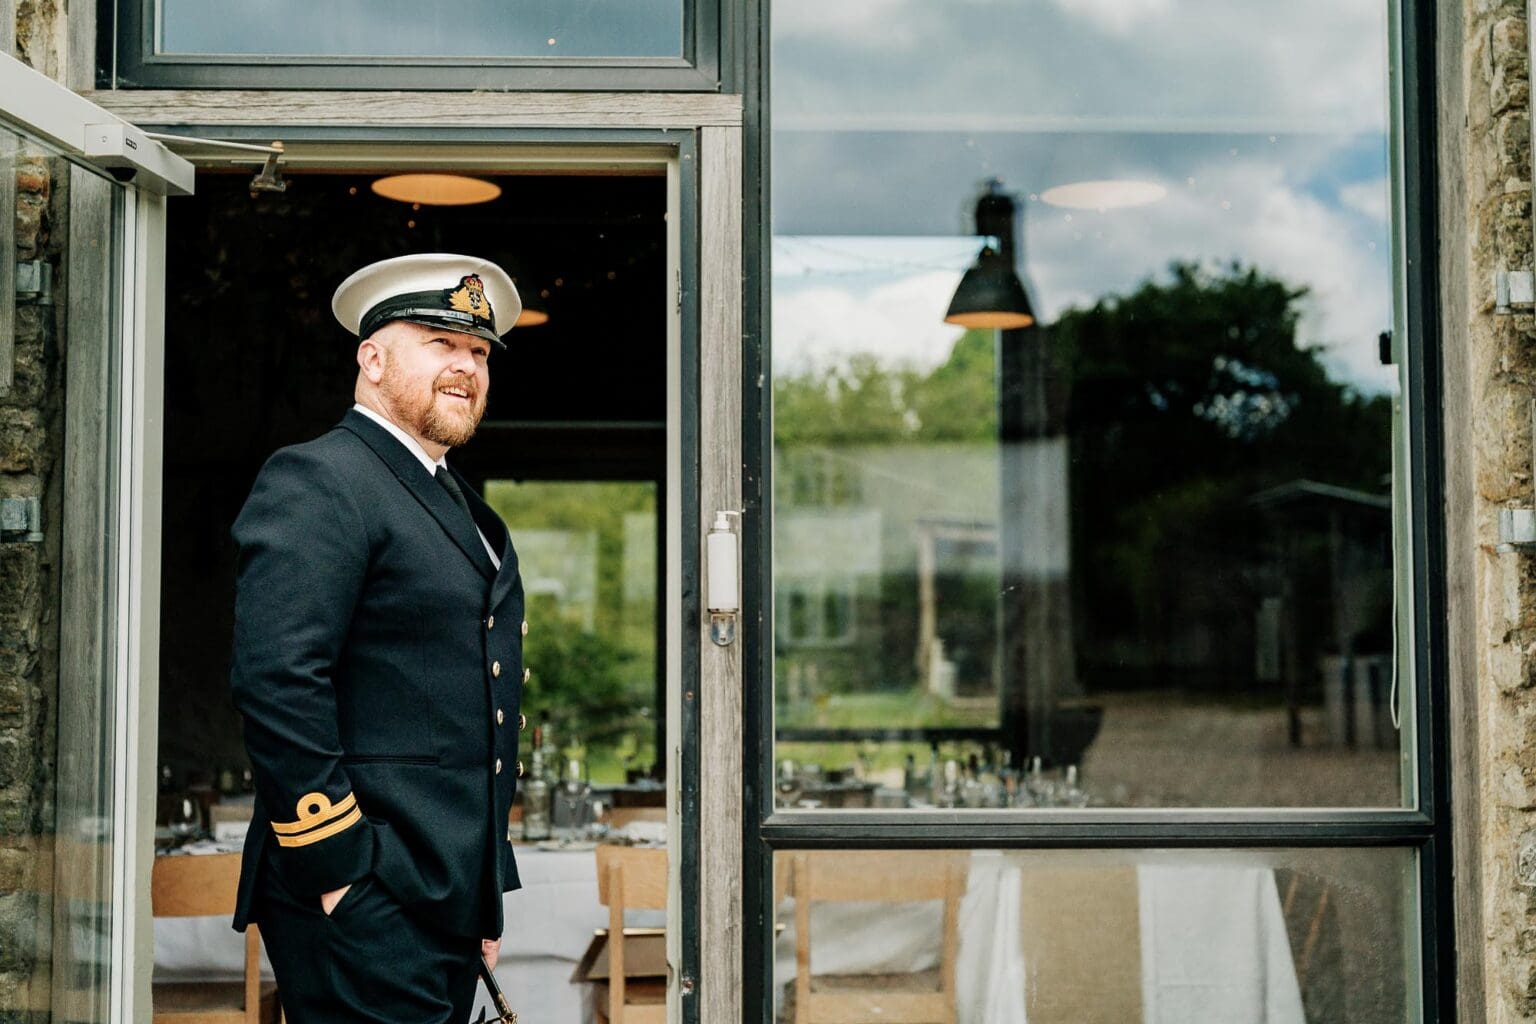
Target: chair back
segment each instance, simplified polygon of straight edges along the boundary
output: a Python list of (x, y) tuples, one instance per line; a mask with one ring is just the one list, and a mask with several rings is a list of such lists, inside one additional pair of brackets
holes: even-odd
[[(953, 1024), (956, 1020), (955, 973), (958, 948), (958, 913), (965, 886), (965, 855), (946, 852), (876, 851), (868, 852), (800, 852), (792, 855), (788, 886), (795, 902), (796, 975), (795, 1012), (797, 1024)], [(818, 902), (915, 902), (942, 900), (942, 925), (938, 990), (905, 989), (889, 984), (836, 991), (813, 991), (811, 983), (811, 907)]]
[[(152, 916), (169, 918), (199, 916), (232, 915), (236, 906), (242, 855), (228, 854), (156, 856), (152, 869), (151, 894)], [(192, 991), (198, 988), (212, 989), (224, 986), (193, 983), (155, 984), (154, 1024), (259, 1024), (263, 1016), (263, 988), (260, 977), (260, 942), (258, 926), (250, 924), (246, 930), (243, 980), (239, 987), (239, 998), (221, 1005)], [(278, 1013), (276, 996), (269, 983), (266, 1004), (270, 1013)]]
[(625, 975), (625, 943), (624, 914), (626, 909), (666, 909), (668, 895), (667, 852), (663, 849), (600, 845), (596, 852), (600, 903), (609, 907), (608, 949), (609, 967), (607, 1018), (609, 1024), (664, 1024), (666, 1017), (664, 988), (657, 1003), (653, 986), (646, 986), (647, 1002), (637, 1003), (627, 998), (630, 986)]
[(611, 907), (646, 909), (665, 909), (667, 905), (667, 854), (665, 849), (601, 845), (597, 849), (599, 900), (602, 905)]
[(240, 853), (156, 857), (152, 869), (152, 912), (155, 917), (209, 916), (226, 913), (233, 914), (237, 898), (241, 859)]

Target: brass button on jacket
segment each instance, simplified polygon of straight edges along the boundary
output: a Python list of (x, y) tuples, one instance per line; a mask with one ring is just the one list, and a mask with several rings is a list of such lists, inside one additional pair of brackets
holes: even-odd
[(494, 628), (494, 624), (495, 620), (494, 615), (490, 615), (487, 620), (487, 629), (490, 630)]
[(521, 625), (521, 632), (523, 636), (528, 636), (528, 622), (524, 620)]
[(496, 719), (498, 726), (504, 723), (504, 713), (502, 709), (498, 708), (496, 712)]
[(526, 714), (519, 713), (519, 731), (525, 730), (527, 725)]
[(524, 771), (523, 763), (519, 760), (516, 765), (517, 775), (520, 779), (523, 775)]
[(531, 669), (525, 667), (525, 670), (523, 676), (523, 682), (526, 684), (530, 680), (531, 676)]
[(495, 773), (500, 774), (502, 770), (502, 760), (498, 758), (495, 763)]
[(493, 662), (492, 669), (492, 673), (494, 677), (499, 677), (501, 672), (499, 660)]

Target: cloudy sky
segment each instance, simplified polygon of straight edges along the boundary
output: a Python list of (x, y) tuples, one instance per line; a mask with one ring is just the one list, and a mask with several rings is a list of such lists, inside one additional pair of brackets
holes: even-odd
[[(1334, 374), (1372, 392), (1391, 388), (1392, 372), (1376, 365), (1376, 334), (1391, 326), (1385, 19), (1381, 3), (1301, 0), (1284, 4), (1203, 0), (777, 0), (774, 10), (773, 94), (774, 346), (777, 366), (789, 371), (867, 351), (927, 366), (943, 359), (957, 332), (939, 321), (956, 282), (975, 251), (968, 214), (982, 180), (996, 175), (1024, 200), (1026, 269), (1033, 300), (1045, 319), (1163, 273), (1171, 260), (1242, 261), (1309, 290), (1301, 342), (1321, 346)], [(1168, 191), (1158, 203), (1120, 210), (1065, 210), (1037, 198), (1050, 186), (1106, 177), (1156, 182)]]

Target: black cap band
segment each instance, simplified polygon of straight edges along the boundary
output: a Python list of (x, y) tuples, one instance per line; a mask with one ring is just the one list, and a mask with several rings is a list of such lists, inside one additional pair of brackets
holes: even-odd
[(359, 324), (359, 338), (366, 339), (385, 323), (394, 320), (405, 320), (471, 334), (505, 347), (495, 330), (493, 319), (449, 307), (449, 296), (452, 290), (439, 290), (404, 294), (391, 297), (375, 305), (364, 314)]

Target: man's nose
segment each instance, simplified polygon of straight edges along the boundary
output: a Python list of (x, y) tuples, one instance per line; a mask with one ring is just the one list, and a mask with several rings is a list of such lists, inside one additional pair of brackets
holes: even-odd
[(476, 371), (476, 361), (473, 351), (468, 348), (456, 348), (450, 363), (450, 370), (469, 376), (474, 376)]

